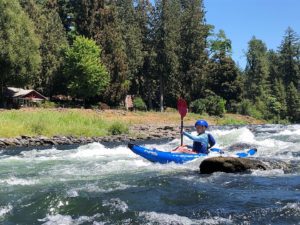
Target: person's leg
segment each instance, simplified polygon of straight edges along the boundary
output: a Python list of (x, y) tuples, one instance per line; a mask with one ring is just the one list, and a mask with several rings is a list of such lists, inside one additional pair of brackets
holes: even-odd
[(195, 154), (195, 152), (194, 152), (190, 149), (189, 149), (185, 146), (180, 146), (176, 147), (173, 151), (172, 149), (172, 152), (177, 152), (186, 153)]

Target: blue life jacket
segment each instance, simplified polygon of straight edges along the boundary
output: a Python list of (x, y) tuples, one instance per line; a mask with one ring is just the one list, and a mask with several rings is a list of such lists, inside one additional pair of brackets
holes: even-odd
[(194, 141), (193, 144), (193, 150), (194, 152), (207, 154), (209, 153), (208, 148), (209, 147), (213, 147), (211, 146), (215, 145), (215, 140), (211, 134), (204, 133), (197, 136), (203, 135), (201, 136), (205, 137), (205, 141), (201, 142), (198, 142)]

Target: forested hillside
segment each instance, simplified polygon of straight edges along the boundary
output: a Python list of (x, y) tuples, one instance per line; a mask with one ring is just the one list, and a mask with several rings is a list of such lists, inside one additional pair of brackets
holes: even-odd
[(300, 122), (300, 43), (298, 34), (290, 27), (283, 31), (282, 41), (278, 49), (269, 49), (264, 42), (254, 36), (248, 43), (246, 68), (239, 68), (232, 58), (231, 49), (232, 43), (226, 36), (226, 30), (215, 31), (213, 24), (207, 24), (205, 18), (205, 6), (201, 0), (157, 0), (154, 5), (148, 0), (0, 0), (0, 67), (1, 101), (3, 101), (3, 89), (9, 86), (36, 89), (49, 98), (59, 94), (83, 99), (86, 105), (92, 105), (103, 102), (112, 107), (120, 106), (128, 94), (136, 96), (139, 103), (144, 102), (148, 109), (163, 111), (165, 107), (175, 107), (178, 97), (185, 98), (194, 112), (220, 116), (226, 111), (266, 119), (272, 122)]

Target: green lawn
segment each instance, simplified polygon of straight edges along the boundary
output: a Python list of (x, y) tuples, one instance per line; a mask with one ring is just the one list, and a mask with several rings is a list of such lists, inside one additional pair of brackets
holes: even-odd
[[(96, 111), (92, 110), (76, 109), (23, 109), (21, 110), (5, 110), (0, 112), (0, 137), (16, 137), (22, 135), (36, 136), (41, 135), (49, 137), (56, 135), (61, 135), (84, 136), (86, 137), (111, 135), (125, 133), (129, 133), (131, 125), (156, 125), (161, 126), (166, 125), (175, 126), (180, 125), (180, 116), (176, 110), (169, 112), (129, 112), (118, 110)], [(262, 123), (262, 122), (249, 117), (233, 114), (225, 114), (223, 118), (211, 117), (207, 115), (200, 115), (192, 113), (188, 113), (184, 120), (184, 125), (193, 125), (197, 119), (206, 119), (210, 124), (221, 125), (226, 125), (231, 124), (235, 125), (240, 124), (253, 124)]]
[(104, 136), (113, 133), (115, 134), (119, 132), (124, 133), (128, 132), (128, 124), (110, 120), (108, 121), (104, 120), (101, 115), (91, 114), (86, 114), (79, 111), (65, 111), (61, 112), (57, 111), (40, 110), (32, 111), (22, 111), (13, 110), (9, 111), (0, 112), (0, 137), (14, 137), (22, 135), (28, 135), (33, 136), (42, 135), (50, 137), (56, 135), (90, 136)]

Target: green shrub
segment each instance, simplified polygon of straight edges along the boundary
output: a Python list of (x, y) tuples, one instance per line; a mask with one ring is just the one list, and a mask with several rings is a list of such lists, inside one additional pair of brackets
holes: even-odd
[(47, 101), (44, 101), (38, 105), (39, 107), (44, 108), (56, 108), (57, 107), (56, 103), (49, 101), (45, 100)]
[(246, 121), (240, 120), (239, 119), (224, 117), (226, 118), (221, 118), (217, 120), (217, 125), (246, 125), (247, 123)]
[(255, 118), (262, 119), (263, 117), (263, 115), (261, 111), (257, 109), (260, 107), (258, 107), (249, 100), (247, 99), (243, 99), (239, 104), (237, 108), (237, 112), (243, 115), (247, 115), (251, 116)]
[(207, 103), (206, 108), (206, 112), (210, 115), (219, 116), (223, 116), (223, 115), (225, 112), (225, 108), (226, 100), (218, 96), (210, 96), (206, 98)]
[(196, 100), (192, 102), (191, 101), (190, 107), (191, 111), (195, 113), (203, 114), (206, 110), (206, 103), (205, 99), (198, 99)]
[(251, 101), (247, 99), (243, 100), (239, 103), (237, 108), (237, 112), (243, 115), (250, 115), (251, 113), (251, 108), (253, 104), (252, 102), (251, 104)]
[(191, 110), (195, 113), (203, 114), (205, 112), (209, 114), (210, 115), (219, 116), (223, 116), (223, 115), (225, 112), (225, 108), (226, 100), (220, 97), (215, 95), (216, 96), (210, 96), (206, 98), (196, 100), (191, 103)]
[(141, 97), (138, 97), (134, 98), (133, 102), (134, 108), (138, 110), (145, 111), (147, 110), (147, 107), (145, 103)]
[(108, 128), (109, 134), (114, 135), (124, 134), (129, 132), (129, 130), (127, 126), (127, 125), (124, 124), (119, 122), (115, 122)]

